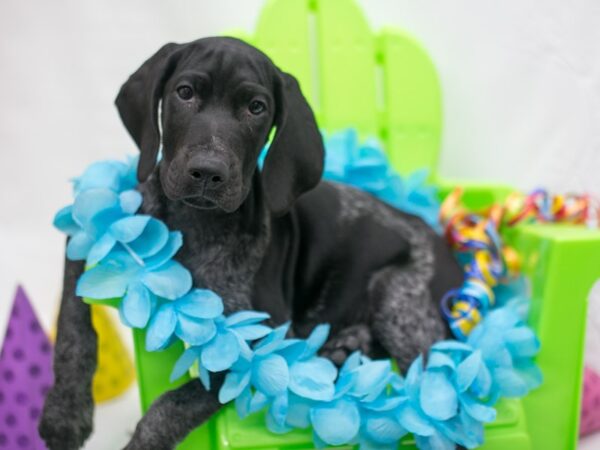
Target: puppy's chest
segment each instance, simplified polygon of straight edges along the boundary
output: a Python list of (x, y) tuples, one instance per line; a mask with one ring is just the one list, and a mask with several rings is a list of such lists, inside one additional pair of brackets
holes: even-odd
[(264, 250), (254, 237), (246, 236), (229, 237), (225, 236), (209, 239), (203, 239), (191, 233), (184, 233), (184, 240), (185, 244), (176, 257), (192, 274), (194, 282), (194, 287), (213, 290), (222, 297), (226, 312), (231, 312), (243, 309), (252, 309), (252, 303), (251, 294), (253, 290), (255, 276), (264, 255)]
[(213, 290), (222, 297), (226, 312), (252, 308), (251, 294), (253, 290), (255, 276), (261, 266), (270, 236), (270, 226), (265, 217), (259, 216), (260, 223), (253, 227), (246, 227), (247, 221), (235, 214), (218, 220), (208, 217), (204, 217), (202, 213), (169, 201), (160, 192), (158, 181), (154, 179), (154, 184), (147, 183), (142, 190), (144, 197), (143, 211), (164, 221), (170, 229), (180, 231), (183, 236), (183, 246), (174, 257), (189, 270), (193, 277), (194, 287)]

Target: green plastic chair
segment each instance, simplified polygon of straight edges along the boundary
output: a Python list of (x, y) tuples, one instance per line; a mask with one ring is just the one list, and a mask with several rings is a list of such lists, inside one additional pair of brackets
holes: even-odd
[[(330, 132), (352, 126), (357, 129), (362, 137), (377, 136), (383, 144), (395, 168), (404, 175), (421, 168), (430, 168), (433, 183), (439, 185), (442, 195), (458, 184), (466, 188), (464, 200), (468, 206), (478, 208), (502, 200), (511, 190), (504, 186), (443, 180), (436, 173), (442, 130), (441, 90), (435, 67), (421, 47), (407, 34), (391, 28), (372, 32), (359, 8), (352, 0), (270, 0), (263, 9), (254, 35), (231, 33), (262, 49), (284, 70), (295, 75), (315, 111), (320, 127)], [(504, 400), (498, 406), (498, 419), (486, 428), (484, 449), (491, 450), (567, 450), (576, 448), (578, 431), (587, 297), (592, 285), (600, 276), (600, 232), (575, 226), (528, 225), (509, 230), (504, 237), (522, 253), (524, 270), (531, 280), (532, 296), (530, 322), (542, 341), (542, 348), (537, 360), (545, 376), (544, 385), (523, 400)], [(285, 435), (270, 434), (265, 428), (264, 415), (259, 413), (244, 420), (239, 419), (230, 404), (209, 422), (195, 430), (178, 448), (182, 449), (249, 450), (313, 449), (311, 430), (298, 430)], [(149, 353), (144, 350), (145, 331), (134, 330), (134, 338), (138, 381), (143, 412), (161, 394), (188, 381), (189, 376), (170, 384), (168, 375), (183, 349), (179, 342), (163, 352)], [(414, 441), (409, 437), (402, 441), (400, 448), (414, 448)]]

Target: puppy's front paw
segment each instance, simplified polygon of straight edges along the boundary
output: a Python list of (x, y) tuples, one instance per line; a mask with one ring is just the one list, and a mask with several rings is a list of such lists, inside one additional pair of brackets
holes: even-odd
[(366, 325), (358, 324), (343, 329), (326, 342), (320, 352), (321, 356), (328, 358), (339, 367), (342, 365), (349, 355), (356, 351), (360, 351), (365, 355), (370, 355), (372, 344), (372, 339), (370, 330)]
[(50, 450), (75, 450), (81, 448), (92, 432), (93, 426), (93, 401), (90, 395), (79, 396), (63, 392), (55, 386), (49, 392), (45, 402), (44, 408), (38, 430), (40, 435)]

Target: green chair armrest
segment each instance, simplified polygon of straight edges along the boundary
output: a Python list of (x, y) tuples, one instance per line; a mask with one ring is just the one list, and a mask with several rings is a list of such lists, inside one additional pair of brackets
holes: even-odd
[(510, 193), (515, 190), (507, 185), (477, 181), (445, 178), (434, 178), (433, 183), (438, 189), (438, 196), (441, 201), (457, 187), (461, 187), (464, 191), (461, 200), (468, 209), (477, 211), (496, 203), (500, 203), (504, 201)]
[[(531, 305), (529, 321), (540, 339), (542, 346), (537, 362), (544, 375), (544, 383), (541, 388), (533, 392), (522, 401), (533, 448), (556, 449), (575, 449), (577, 444), (582, 378), (587, 299), (593, 285), (600, 277), (600, 231), (574, 225), (558, 224), (529, 224), (503, 230), (503, 239), (518, 250), (522, 257), (524, 272), (531, 282)], [(494, 203), (502, 202), (513, 189), (506, 186), (468, 181), (437, 179), (438, 190), (442, 199), (457, 186), (464, 187), (463, 202), (469, 209), (480, 210)]]
[(550, 224), (521, 225), (506, 232), (504, 238), (522, 254), (523, 270), (531, 279), (531, 298), (530, 323), (537, 333), (543, 346), (536, 360), (544, 375), (544, 384), (522, 400), (534, 449), (575, 449), (577, 445), (581, 395), (587, 301), (590, 290), (600, 275), (600, 231), (578, 226)]

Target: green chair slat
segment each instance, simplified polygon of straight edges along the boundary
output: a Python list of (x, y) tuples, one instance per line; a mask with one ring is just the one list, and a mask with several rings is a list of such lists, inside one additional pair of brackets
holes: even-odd
[(407, 35), (392, 29), (386, 29), (379, 35), (378, 48), (378, 59), (383, 69), (384, 90), (383, 95), (384, 107), (382, 119), (382, 130), (389, 157), (395, 169), (405, 175), (427, 167), (435, 175), (434, 171), (437, 166), (442, 130), (441, 91), (435, 68), (427, 55), (415, 41)]
[(378, 135), (376, 100), (375, 56), (375, 40), (363, 14), (353, 0), (320, 0), (316, 6), (316, 11), (318, 55), (317, 67), (319, 78), (318, 95), (322, 121), (321, 126), (328, 130), (337, 130), (353, 126), (364, 136)]
[(315, 89), (312, 68), (312, 57), (310, 45), (310, 21), (311, 13), (308, 0), (270, 0), (264, 7), (258, 21), (254, 38), (252, 43), (266, 53), (276, 64), (279, 68), (294, 75), (298, 80), (304, 94), (311, 104), (315, 107)]

